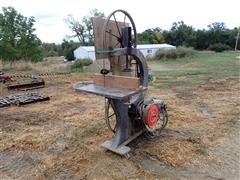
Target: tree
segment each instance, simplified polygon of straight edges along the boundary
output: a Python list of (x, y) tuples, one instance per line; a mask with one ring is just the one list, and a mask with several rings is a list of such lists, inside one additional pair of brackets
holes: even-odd
[(198, 50), (215, 49), (218, 51), (222, 50), (235, 49), (240, 49), (240, 43), (236, 43), (237, 41), (237, 36), (239, 39), (239, 29), (236, 27), (232, 29), (227, 29), (225, 23), (221, 22), (215, 22), (209, 25), (208, 24), (208, 29), (200, 29), (196, 30), (191, 26), (186, 25), (183, 21), (178, 22), (174, 22), (170, 30), (162, 30), (159, 28), (147, 29), (141, 33), (138, 33), (138, 43), (143, 44), (150, 44), (161, 43), (165, 42), (177, 46), (182, 46), (193, 47)]
[(68, 16), (65, 20), (65, 21), (68, 25), (70, 29), (71, 29), (74, 34), (75, 35), (68, 36), (69, 38), (73, 38), (77, 37), (79, 41), (82, 45), (86, 45), (86, 35), (84, 26), (79, 22), (77, 20), (76, 21), (72, 15), (68, 15)]
[(96, 9), (94, 9), (90, 11), (90, 15), (86, 16), (83, 17), (81, 22), (77, 21), (72, 15), (68, 15), (68, 16), (65, 20), (66, 23), (73, 33), (73, 35), (67, 37), (72, 38), (77, 38), (79, 41), (81, 45), (93, 45), (93, 28), (91, 20), (91, 17), (100, 17), (104, 18), (105, 17), (104, 13), (100, 12)]
[(67, 60), (71, 61), (75, 59), (73, 51), (78, 47), (79, 47), (80, 44), (75, 42), (71, 40), (72, 41), (66, 41), (68, 40), (64, 39), (61, 45), (62, 51), (63, 51), (63, 55), (65, 56)]
[(215, 22), (213, 23), (208, 25), (209, 29), (215, 31), (222, 31), (226, 30), (226, 26), (224, 22)]
[(209, 32), (204, 29), (202, 30), (197, 30), (196, 33), (196, 42), (194, 48), (199, 50), (203, 50), (208, 48), (210, 44), (210, 36)]
[(103, 18), (105, 17), (104, 13), (100, 12), (96, 9), (92, 9), (90, 12), (90, 16), (84, 16), (82, 20), (82, 21), (85, 26), (86, 33), (87, 35), (88, 45), (93, 45), (94, 36), (93, 35), (93, 27), (91, 19), (91, 17), (98, 17)]
[(64, 55), (63, 52), (62, 48), (60, 44), (50, 43), (42, 43), (42, 46), (44, 50), (44, 55), (45, 57), (52, 56), (60, 56)]
[(4, 60), (8, 60), (13, 61), (21, 59), (34, 61), (38, 61), (42, 59), (42, 48), (40, 47), (41, 43), (40, 39), (34, 34), (35, 29), (33, 28), (35, 21), (34, 17), (28, 17), (30, 18), (25, 17), (17, 12), (13, 7), (3, 7), (2, 9), (3, 13), (0, 13), (0, 58)]
[(195, 31), (193, 27), (191, 26), (186, 25), (183, 21), (179, 21), (181, 22), (174, 22), (172, 26), (170, 31), (164, 31), (163, 34), (167, 42), (173, 45), (179, 46), (183, 46), (192, 47), (195, 45), (196, 36), (195, 35)]
[(227, 31), (225, 23), (221, 22), (215, 22), (213, 23), (209, 25), (208, 24), (210, 39), (210, 44), (220, 43), (225, 44), (226, 44), (226, 41), (224, 41), (228, 38), (225, 36), (228, 36), (228, 29)]
[(225, 23), (221, 22), (215, 22), (209, 25), (208, 26), (208, 30), (202, 29), (204, 30), (197, 30), (196, 33), (196, 43), (194, 48), (197, 49), (201, 50), (208, 49), (213, 49), (216, 47), (220, 49), (223, 49), (225, 46), (226, 48), (224, 49), (232, 48), (230, 49), (234, 49), (234, 47), (236, 39), (237, 32), (237, 28), (235, 28), (231, 30), (226, 28), (226, 27)]
[(138, 33), (138, 40), (140, 44), (160, 44), (165, 42), (165, 40), (162, 34), (162, 30), (158, 27), (150, 29), (148, 29), (141, 33)]

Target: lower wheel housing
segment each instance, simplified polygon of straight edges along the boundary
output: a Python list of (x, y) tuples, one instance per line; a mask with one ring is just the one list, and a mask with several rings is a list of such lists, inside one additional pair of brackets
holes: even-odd
[(165, 104), (164, 101), (156, 99), (145, 100), (142, 106), (142, 118), (145, 130), (145, 134), (147, 137), (154, 138), (159, 137), (162, 131), (166, 126), (168, 122), (168, 118), (167, 109)]

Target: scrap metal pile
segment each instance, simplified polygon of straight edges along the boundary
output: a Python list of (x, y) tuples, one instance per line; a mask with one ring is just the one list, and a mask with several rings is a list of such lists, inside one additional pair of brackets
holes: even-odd
[(19, 77), (22, 78), (26, 77), (24, 78), (29, 77), (29, 78), (36, 77), (51, 76), (66, 75), (70, 74), (70, 72), (51, 72), (47, 73), (43, 73), (33, 74), (35, 75), (31, 74), (14, 74), (10, 76), (13, 78)]
[[(67, 75), (71, 73), (69, 72), (64, 72), (46, 73), (42, 73), (34, 75), (32, 74), (17, 74), (5, 75), (2, 71), (0, 74), (0, 83), (6, 84), (8, 90), (28, 90), (33, 89), (44, 88), (45, 86), (45, 82), (43, 78), (41, 77), (45, 76), (49, 77), (50, 76)], [(27, 78), (27, 81), (21, 81), (13, 82), (17, 80), (14, 78), (22, 79)]]
[[(43, 73), (35, 75), (31, 74), (4, 74), (1, 70), (0, 72), (0, 83), (2, 83), (6, 86), (8, 90), (25, 90), (23, 91), (30, 90), (40, 88), (44, 88), (45, 86), (45, 82), (43, 78), (41, 77), (46, 76), (50, 76), (67, 75), (71, 73), (67, 72), (62, 72), (56, 73), (58, 72), (52, 73)], [(36, 102), (50, 100), (49, 96), (37, 93), (38, 92), (27, 92), (27, 93), (15, 95), (11, 95), (3, 97), (0, 97), (0, 108), (12, 105), (16, 105), (18, 106), (31, 103), (35, 103)]]
[(45, 81), (43, 79), (39, 78), (40, 79), (34, 79), (30, 82), (26, 82), (19, 84), (13, 84), (7, 85), (7, 89), (10, 90), (28, 90), (32, 89), (41, 88), (45, 87)]
[[(41, 78), (34, 77), (33, 75), (26, 75), (22, 76), (18, 75), (19, 76), (13, 75), (4, 75), (3, 73), (1, 74), (0, 75), (0, 83), (1, 83), (5, 84), (8, 90), (27, 90), (41, 88), (45, 87), (45, 81)], [(24, 81), (21, 79), (21, 81), (17, 81), (14, 79), (12, 78), (26, 78), (28, 79)]]
[(41, 94), (40, 94), (37, 92), (29, 92), (27, 93), (15, 95), (13, 95), (2, 97), (0, 97), (0, 108), (12, 105), (16, 105), (18, 106), (26, 104), (33, 103), (41, 101), (45, 101), (50, 100), (49, 96)]
[(4, 83), (13, 81), (11, 77), (12, 76), (8, 76), (6, 75), (0, 74), (0, 83)]

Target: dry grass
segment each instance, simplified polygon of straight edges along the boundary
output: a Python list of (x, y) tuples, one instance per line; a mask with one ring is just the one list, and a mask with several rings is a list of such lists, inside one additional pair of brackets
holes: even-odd
[(1, 70), (6, 73), (28, 73), (38, 74), (39, 73), (45, 73), (64, 72), (68, 72), (70, 71), (70, 67), (66, 64), (61, 62), (60, 60), (54, 59), (47, 59), (41, 62), (35, 63), (24, 61), (17, 61), (13, 63), (8, 63), (0, 62), (0, 70)]
[[(68, 76), (60, 76), (56, 78), (45, 77), (46, 88), (38, 90), (42, 93), (48, 94), (52, 99), (47, 102), (42, 102), (21, 107), (12, 107), (2, 108), (0, 112), (0, 177), (7, 179), (19, 179), (23, 178), (36, 179), (144, 179), (169, 178), (169, 171), (164, 175), (164, 170), (173, 168), (173, 179), (179, 178), (178, 168), (187, 168), (196, 166), (200, 169), (211, 164), (224, 168), (222, 164), (216, 165), (221, 160), (221, 156), (217, 156), (211, 149), (229, 139), (229, 135), (233, 128), (239, 129), (239, 78), (210, 78), (193, 85), (175, 87), (171, 89), (160, 89), (150, 86), (148, 96), (162, 99), (168, 104), (169, 124), (159, 140), (151, 140), (141, 137), (129, 145), (133, 150), (133, 157), (129, 160), (124, 159), (110, 152), (106, 152), (98, 146), (105, 140), (111, 138), (112, 134), (107, 129), (103, 120), (104, 112), (103, 107), (104, 101), (102, 97), (81, 93), (77, 93), (72, 89), (73, 84), (79, 81), (90, 81), (91, 77), (87, 74), (75, 73)], [(158, 175), (151, 170), (155, 164), (163, 164), (164, 168), (156, 171), (163, 174)], [(165, 78), (158, 82), (167, 81), (172, 81), (172, 78)], [(225, 154), (225, 149), (220, 148), (221, 155)], [(153, 164), (147, 164), (153, 158)], [(237, 145), (231, 144), (232, 148)]]

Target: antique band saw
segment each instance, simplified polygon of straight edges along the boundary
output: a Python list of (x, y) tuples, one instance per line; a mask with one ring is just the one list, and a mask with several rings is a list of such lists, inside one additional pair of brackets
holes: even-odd
[(148, 68), (145, 57), (143, 55), (137, 48), (137, 36), (135, 24), (131, 16), (125, 10), (116, 10), (109, 15), (106, 19), (98, 18), (96, 17), (92, 18), (96, 59), (104, 62), (100, 73), (94, 75), (93, 83), (80, 83), (74, 86), (76, 91), (90, 93), (105, 97), (105, 119), (107, 127), (114, 133), (112, 139), (106, 141), (101, 145), (102, 147), (119, 154), (128, 157), (130, 149), (126, 145), (144, 132), (150, 138), (158, 137), (165, 126), (167, 125), (168, 117), (165, 104), (162, 100), (158, 100), (154, 98), (144, 100), (148, 85)]

